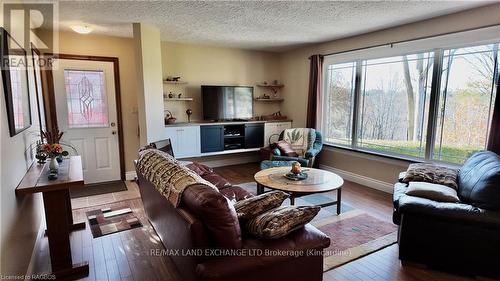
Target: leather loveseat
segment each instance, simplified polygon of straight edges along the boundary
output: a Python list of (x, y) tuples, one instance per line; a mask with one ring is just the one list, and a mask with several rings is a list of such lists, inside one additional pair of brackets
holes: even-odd
[(393, 217), (394, 223), (399, 224), (399, 256), (401, 260), (422, 263), (429, 266), (456, 272), (462, 272), (476, 275), (495, 276), (500, 276), (500, 157), (493, 152), (483, 151), (472, 155), (460, 169), (458, 175), (458, 194), (460, 199), (460, 203), (445, 203), (406, 195), (407, 184), (401, 183), (396, 183), (394, 189), (394, 210)]
[(240, 200), (253, 195), (238, 186), (234, 186), (206, 166), (194, 163), (187, 166), (220, 190), (218, 191), (203, 184), (192, 185), (184, 190), (180, 206), (176, 208), (148, 181), (137, 171), (140, 191), (146, 214), (167, 250), (173, 250), (170, 256), (185, 281), (199, 280), (251, 281), (282, 280), (306, 280), (317, 281), (322, 280), (323, 270), (323, 261), (322, 250), (330, 245), (330, 240), (327, 236), (310, 224), (282, 238), (273, 240), (260, 240), (246, 235), (241, 231), (234, 208), (228, 199)]

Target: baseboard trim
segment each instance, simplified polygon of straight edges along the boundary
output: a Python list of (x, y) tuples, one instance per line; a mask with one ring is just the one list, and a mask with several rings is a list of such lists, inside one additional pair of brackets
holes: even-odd
[(393, 194), (393, 183), (389, 183), (368, 177), (350, 172), (325, 165), (320, 165), (320, 168), (326, 170), (336, 173), (344, 179), (350, 181), (378, 190), (388, 193)]

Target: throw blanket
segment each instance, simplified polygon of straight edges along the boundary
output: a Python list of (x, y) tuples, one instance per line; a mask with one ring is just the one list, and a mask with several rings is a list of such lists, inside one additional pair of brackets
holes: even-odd
[(138, 171), (149, 181), (154, 185), (156, 189), (172, 203), (174, 207), (178, 207), (180, 203), (183, 191), (188, 187), (194, 184), (203, 184), (211, 187), (217, 190), (215, 186), (209, 182), (203, 179), (193, 171), (183, 165), (170, 155), (156, 149), (146, 149), (139, 152), (139, 159), (137, 165)]
[(294, 128), (292, 129), (285, 129), (283, 136), (283, 140), (290, 144), (292, 148), (299, 156), (304, 157), (308, 149), (311, 148), (315, 140), (315, 130), (307, 128)]

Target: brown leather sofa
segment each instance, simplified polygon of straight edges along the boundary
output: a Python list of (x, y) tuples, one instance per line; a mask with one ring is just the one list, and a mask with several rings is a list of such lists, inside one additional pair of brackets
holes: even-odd
[(242, 234), (234, 208), (227, 198), (239, 200), (253, 195), (238, 186), (234, 186), (206, 166), (194, 163), (187, 166), (203, 178), (218, 187), (218, 191), (206, 185), (199, 184), (188, 187), (182, 195), (181, 205), (176, 208), (163, 196), (137, 171), (139, 187), (145, 210), (148, 217), (184, 280), (265, 281), (278, 280), (301, 281), (305, 280), (314, 281), (322, 280), (323, 270), (323, 259), (322, 250), (330, 245), (330, 238), (310, 224), (282, 238), (273, 240), (261, 240)]

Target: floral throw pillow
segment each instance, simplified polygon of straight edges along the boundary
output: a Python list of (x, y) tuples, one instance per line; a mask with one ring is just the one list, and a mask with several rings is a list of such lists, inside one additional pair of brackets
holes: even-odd
[(401, 182), (408, 183), (412, 181), (417, 182), (427, 182), (431, 183), (444, 185), (452, 188), (458, 190), (457, 179), (458, 170), (432, 164), (424, 163), (415, 163), (409, 165), (408, 169)]
[(276, 239), (284, 236), (302, 227), (313, 219), (321, 209), (319, 206), (284, 206), (266, 212), (248, 221), (244, 227), (247, 233), (262, 239)]
[(271, 209), (279, 207), (285, 199), (289, 197), (288, 194), (281, 191), (272, 191), (263, 194), (245, 199), (238, 201), (233, 205), (235, 209), (239, 219), (250, 219), (255, 217)]

